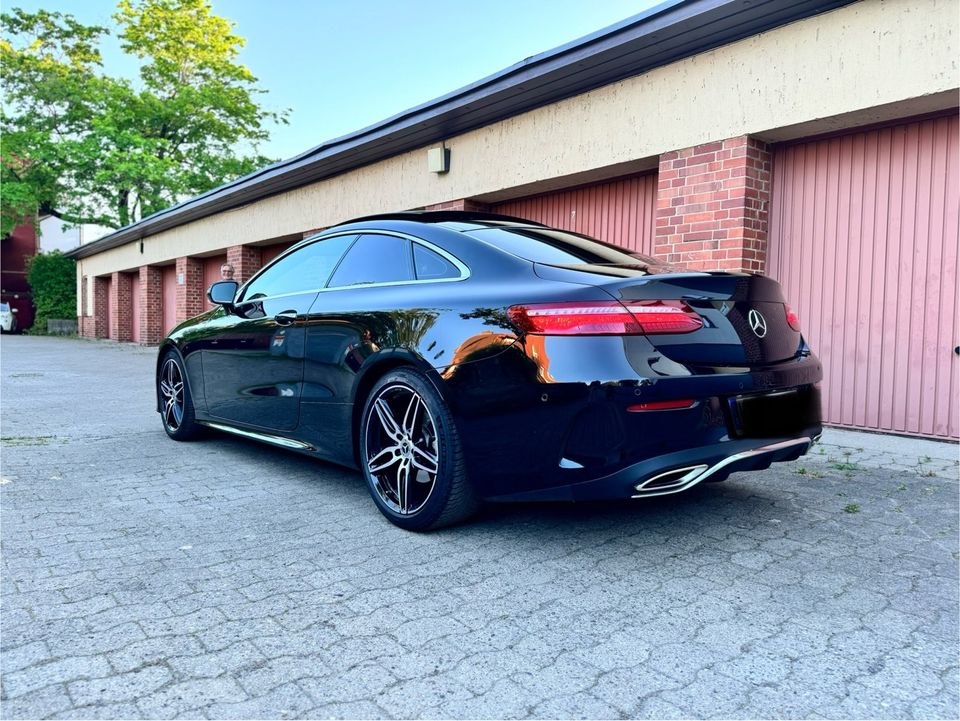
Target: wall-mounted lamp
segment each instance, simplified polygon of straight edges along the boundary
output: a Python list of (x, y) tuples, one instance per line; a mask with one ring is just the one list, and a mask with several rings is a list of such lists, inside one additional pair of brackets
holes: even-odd
[(427, 154), (428, 171), (439, 174), (443, 174), (449, 172), (450, 158), (450, 150), (442, 144), (440, 146), (428, 149)]

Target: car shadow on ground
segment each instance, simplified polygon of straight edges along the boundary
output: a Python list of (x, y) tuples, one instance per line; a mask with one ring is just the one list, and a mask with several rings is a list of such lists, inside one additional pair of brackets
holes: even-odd
[[(606, 501), (485, 503), (473, 518), (449, 531), (470, 528), (472, 533), (495, 532), (499, 535), (519, 528), (525, 536), (531, 526), (543, 529), (561, 527), (578, 534), (628, 525), (633, 532), (641, 532), (643, 528), (662, 529), (665, 524), (699, 526), (716, 524), (734, 515), (743, 518), (778, 515), (773, 508), (779, 497), (766, 494), (763, 487), (764, 472), (751, 474), (749, 479), (735, 474), (723, 482), (702, 484), (681, 493), (649, 498)], [(333, 491), (352, 504), (357, 502), (359, 511), (379, 516), (360, 472), (290, 450), (258, 443), (211, 431), (209, 435), (195, 442), (221, 453), (228, 453), (240, 467), (246, 462), (265, 463), (274, 470), (263, 481), (278, 484), (295, 484), (302, 490)]]

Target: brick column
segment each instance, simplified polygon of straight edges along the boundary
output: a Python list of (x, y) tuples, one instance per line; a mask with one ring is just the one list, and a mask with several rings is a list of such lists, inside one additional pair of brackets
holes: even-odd
[(87, 326), (88, 332), (87, 336), (97, 338), (108, 338), (107, 317), (107, 310), (109, 301), (108, 294), (108, 279), (105, 277), (95, 277), (93, 280), (93, 310), (92, 323)]
[(110, 337), (123, 342), (130, 342), (132, 338), (132, 291), (131, 278), (129, 274), (120, 272), (113, 272), (109, 299), (110, 307)]
[(162, 271), (160, 267), (142, 266), (139, 269), (139, 309), (140, 317), (134, 320), (139, 323), (140, 333), (140, 343), (146, 345), (158, 345), (162, 337)]
[(199, 259), (188, 257), (177, 257), (176, 262), (176, 322), (179, 323), (204, 311), (205, 307), (205, 289), (203, 285), (203, 262)]
[(234, 280), (242, 284), (261, 268), (261, 249), (255, 246), (241, 245), (227, 247), (227, 263), (231, 265), (234, 269)]
[(681, 263), (695, 269), (743, 271), (761, 273), (765, 270), (772, 169), (771, 155), (766, 144), (747, 135), (666, 153), (660, 156), (654, 251), (656, 255), (670, 262)]
[(462, 199), (452, 200), (426, 206), (424, 210), (433, 211), (449, 210), (454, 211), (489, 212), (489, 205), (467, 198)]

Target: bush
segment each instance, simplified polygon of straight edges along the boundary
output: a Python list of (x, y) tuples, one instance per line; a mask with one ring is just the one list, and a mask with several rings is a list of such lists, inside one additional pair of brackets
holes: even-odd
[(41, 334), (46, 333), (47, 319), (76, 319), (76, 268), (74, 260), (66, 257), (58, 250), (47, 253), (41, 253), (28, 260), (27, 280), (31, 288), (36, 313), (30, 333)]

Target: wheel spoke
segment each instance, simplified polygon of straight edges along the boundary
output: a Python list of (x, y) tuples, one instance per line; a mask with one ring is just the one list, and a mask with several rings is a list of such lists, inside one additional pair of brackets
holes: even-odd
[(407, 435), (412, 435), (421, 400), (420, 396), (413, 392), (404, 414), (402, 429)]
[(374, 407), (384, 430), (393, 440), (398, 441), (402, 438), (402, 432), (394, 417), (389, 405), (385, 402), (383, 398), (378, 398), (375, 403)]
[(383, 449), (368, 461), (368, 468), (371, 473), (377, 473), (389, 467), (401, 458), (399, 451), (400, 447), (395, 445)]
[(166, 380), (161, 380), (160, 385), (161, 393), (165, 396), (163, 397), (169, 398), (173, 393), (172, 387), (168, 384)]
[(435, 475), (438, 471), (438, 459), (435, 454), (414, 444), (412, 448), (413, 453), (411, 459), (414, 466), (430, 474)]
[(397, 484), (398, 504), (400, 508), (400, 512), (404, 514), (408, 513), (409, 496), (409, 473), (410, 469), (409, 462), (405, 461), (399, 465), (397, 473)]

